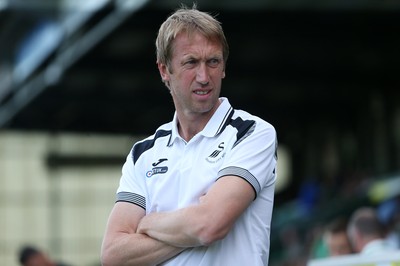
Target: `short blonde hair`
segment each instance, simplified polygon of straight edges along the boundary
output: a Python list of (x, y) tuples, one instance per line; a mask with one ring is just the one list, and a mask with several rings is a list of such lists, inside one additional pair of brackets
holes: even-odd
[(224, 65), (226, 63), (229, 53), (229, 47), (227, 42), (220, 22), (214, 17), (208, 13), (197, 10), (195, 5), (190, 9), (184, 6), (183, 6), (168, 17), (160, 27), (156, 41), (156, 48), (157, 62), (166, 65), (171, 72), (170, 63), (172, 55), (172, 44), (177, 35), (182, 32), (186, 32), (189, 36), (196, 32), (201, 34), (207, 38), (218, 41), (222, 45)]

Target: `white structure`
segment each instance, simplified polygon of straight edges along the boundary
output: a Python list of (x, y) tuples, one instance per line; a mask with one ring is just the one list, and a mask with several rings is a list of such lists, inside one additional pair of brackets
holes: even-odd
[(122, 163), (109, 164), (104, 166), (94, 164), (84, 165), (71, 163), (50, 168), (47, 163), (47, 159), (50, 154), (63, 157), (74, 156), (85, 158), (108, 156), (125, 158), (131, 147), (134, 139), (126, 136), (78, 135), (68, 134), (52, 135), (45, 133), (28, 133), (0, 131), (0, 265), (14, 266), (18, 265), (17, 257), (19, 248), (26, 243), (34, 245), (43, 250), (53, 258), (58, 259), (76, 266), (99, 265), (100, 247), (107, 219), (115, 198), (115, 193), (121, 173)]

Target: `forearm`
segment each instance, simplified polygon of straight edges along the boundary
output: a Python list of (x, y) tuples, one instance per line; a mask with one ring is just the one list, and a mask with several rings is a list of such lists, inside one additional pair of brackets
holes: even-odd
[(145, 234), (153, 238), (161, 241), (173, 246), (180, 247), (193, 247), (207, 245), (210, 243), (206, 240), (207, 231), (206, 224), (203, 219), (201, 214), (200, 207), (196, 206), (178, 210), (173, 212), (153, 213), (146, 215), (141, 221), (138, 226), (137, 232)]
[(246, 181), (241, 178), (234, 176), (224, 176), (217, 181), (205, 195), (200, 198), (198, 204), (189, 206), (185, 208), (170, 212), (151, 213), (142, 218), (137, 227), (137, 232), (142, 233), (173, 246), (180, 247), (192, 247), (208, 245), (223, 238), (227, 235), (237, 219), (245, 210), (253, 200), (255, 195), (252, 186)]
[(121, 266), (134, 265), (157, 265), (173, 257), (183, 251), (185, 248), (178, 248), (167, 244), (157, 240), (153, 239), (146, 235), (142, 234), (132, 234), (120, 233), (113, 236), (112, 240), (104, 242), (102, 249), (102, 266), (113, 266), (117, 265)]

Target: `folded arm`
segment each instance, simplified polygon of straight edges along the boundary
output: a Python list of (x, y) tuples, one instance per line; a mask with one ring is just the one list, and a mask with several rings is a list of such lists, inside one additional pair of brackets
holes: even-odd
[(138, 222), (145, 216), (145, 211), (140, 207), (130, 203), (122, 202), (115, 203), (115, 205), (110, 215), (105, 234), (102, 246), (101, 256), (102, 266), (113, 265), (155, 265), (167, 260), (178, 254), (185, 249), (182, 248), (177, 248), (149, 237), (147, 235), (136, 233)]
[(224, 238), (228, 233), (237, 219), (251, 203), (255, 197), (255, 193), (253, 188), (248, 182), (241, 178), (236, 176), (226, 176), (217, 180), (215, 184), (211, 187), (207, 194), (201, 197), (198, 204), (171, 212), (152, 213), (143, 217), (138, 226), (137, 232), (142, 233), (167, 244), (178, 247), (192, 247), (196, 246), (209, 245), (215, 241)]

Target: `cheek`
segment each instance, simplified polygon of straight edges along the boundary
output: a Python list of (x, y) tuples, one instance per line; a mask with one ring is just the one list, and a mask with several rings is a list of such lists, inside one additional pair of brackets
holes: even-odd
[(222, 83), (222, 78), (219, 76), (215, 76), (217, 77), (213, 78), (213, 83), (216, 88), (220, 88)]
[(219, 84), (224, 77), (225, 79), (225, 71), (222, 69), (214, 69), (216, 70), (212, 72), (211, 75), (215, 82), (219, 81)]
[(182, 96), (189, 91), (190, 91), (190, 87), (188, 84), (187, 79), (184, 78), (184, 77), (173, 76), (170, 80), (170, 88), (172, 95), (177, 95), (177, 96), (181, 95)]
[(174, 77), (175, 84), (176, 84), (183, 89), (188, 88), (189, 88), (191, 84), (195, 79), (195, 75), (193, 71), (183, 71)]

